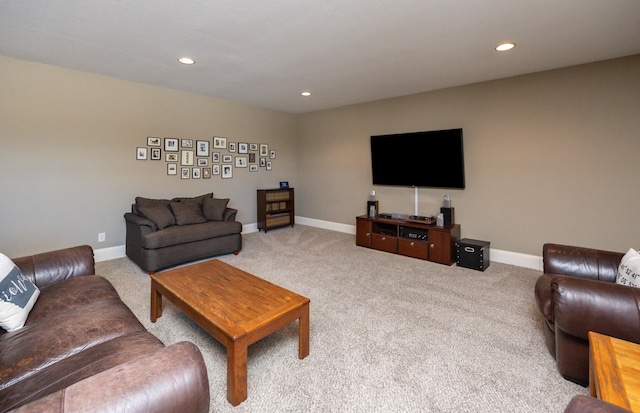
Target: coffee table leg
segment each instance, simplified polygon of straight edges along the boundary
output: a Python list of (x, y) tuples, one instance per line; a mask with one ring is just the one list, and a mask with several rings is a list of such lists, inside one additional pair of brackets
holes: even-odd
[(155, 289), (153, 285), (153, 281), (152, 280), (151, 289), (151, 293), (150, 314), (151, 322), (155, 323), (157, 319), (162, 315), (162, 295)]
[(309, 304), (307, 303), (301, 310), (302, 313), (299, 319), (299, 359), (302, 359), (309, 355), (310, 348), (309, 347)]
[(227, 346), (227, 399), (233, 406), (237, 406), (247, 398), (247, 338), (243, 337), (236, 341), (231, 341)]

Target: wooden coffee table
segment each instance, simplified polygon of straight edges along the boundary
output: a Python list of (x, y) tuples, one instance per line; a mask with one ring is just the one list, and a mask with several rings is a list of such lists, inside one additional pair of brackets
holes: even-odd
[(151, 275), (151, 321), (155, 323), (162, 313), (162, 295), (166, 298), (225, 346), (227, 350), (227, 399), (235, 407), (247, 398), (247, 349), (249, 345), (261, 339), (297, 319), (299, 320), (299, 358), (303, 360), (309, 353), (309, 299), (218, 260), (212, 260)]
[(591, 396), (595, 397), (634, 412), (640, 411), (640, 345), (593, 332), (589, 332), (588, 336), (590, 345), (589, 382)]

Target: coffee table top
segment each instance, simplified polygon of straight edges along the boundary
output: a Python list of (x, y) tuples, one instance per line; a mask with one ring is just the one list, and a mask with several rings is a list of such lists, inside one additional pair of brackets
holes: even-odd
[(268, 325), (274, 320), (310, 302), (308, 298), (276, 285), (216, 259), (150, 275), (155, 287), (165, 296), (169, 295), (183, 303), (187, 303), (192, 312), (188, 315), (200, 324), (206, 324), (219, 329), (228, 337), (234, 340)]

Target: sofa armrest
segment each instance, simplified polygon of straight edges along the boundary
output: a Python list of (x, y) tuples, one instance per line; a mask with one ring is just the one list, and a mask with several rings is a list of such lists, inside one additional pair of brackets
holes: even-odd
[(141, 235), (145, 235), (149, 233), (154, 232), (158, 230), (158, 228), (155, 223), (147, 218), (138, 215), (133, 213), (128, 212), (123, 215), (127, 224), (132, 224), (136, 226), (140, 227)]
[(564, 411), (564, 413), (630, 413), (630, 411), (623, 408), (601, 400), (591, 397), (583, 395), (574, 396)]
[(554, 274), (569, 275), (584, 278), (612, 282), (616, 280), (618, 266), (624, 254), (622, 253), (580, 247), (555, 244), (544, 244), (543, 249), (543, 271), (547, 274)]
[(42, 253), (13, 259), (13, 261), (20, 269), (24, 275), (40, 288), (51, 284), (78, 276), (89, 275), (95, 274), (95, 262), (92, 248), (87, 245), (74, 247)]
[(565, 276), (557, 276), (552, 279), (551, 286), (556, 331), (559, 329), (570, 335), (588, 341), (588, 332), (593, 331), (636, 343), (640, 342), (640, 310), (637, 305), (640, 301), (640, 289), (612, 283)]
[(15, 413), (21, 412), (52, 411), (63, 413), (98, 412), (127, 412), (134, 413), (149, 412), (158, 413), (181, 412), (208, 413), (210, 400), (208, 376), (203, 358), (197, 347), (189, 342), (180, 342), (143, 357), (131, 361), (102, 372), (11, 411)]
[(235, 221), (238, 210), (233, 208), (229, 208), (227, 207), (223, 215), (223, 220), (226, 221)]

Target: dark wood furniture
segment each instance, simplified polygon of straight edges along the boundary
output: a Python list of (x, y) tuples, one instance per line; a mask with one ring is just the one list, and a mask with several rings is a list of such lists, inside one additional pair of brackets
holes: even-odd
[(309, 299), (250, 274), (218, 260), (212, 260), (151, 275), (151, 321), (155, 322), (162, 314), (162, 295), (166, 298), (226, 347), (227, 351), (227, 399), (235, 407), (247, 398), (247, 348), (251, 344), (296, 320), (299, 320), (299, 358), (303, 360), (309, 353)]
[[(433, 225), (397, 219), (377, 217), (373, 218), (364, 215), (356, 217), (356, 245), (430, 261), (442, 264), (451, 265), (455, 262), (455, 244), (460, 238), (460, 225), (455, 225), (440, 227)], [(401, 232), (410, 233), (414, 229), (422, 233), (427, 232), (427, 240), (405, 237), (401, 236)]]
[(278, 228), (290, 225), (294, 227), (295, 211), (294, 188), (280, 189), (261, 189), (257, 190), (257, 216), (258, 230), (264, 230), (266, 232), (270, 229)]

